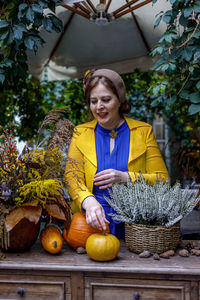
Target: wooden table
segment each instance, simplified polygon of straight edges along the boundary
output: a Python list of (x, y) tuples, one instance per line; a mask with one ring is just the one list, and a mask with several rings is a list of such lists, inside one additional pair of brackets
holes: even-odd
[(62, 299), (85, 300), (156, 300), (195, 300), (200, 299), (200, 257), (192, 256), (188, 258), (184, 258), (177, 255), (169, 259), (163, 259), (156, 261), (152, 258), (142, 259), (127, 250), (124, 242), (121, 242), (121, 250), (116, 260), (110, 262), (100, 263), (92, 261), (86, 254), (78, 254), (65, 244), (62, 252), (58, 255), (52, 255), (45, 252), (38, 241), (29, 252), (21, 253), (6, 253), (6, 258), (0, 262), (0, 299), (15, 299), (42, 300), (47, 299), (58, 300)]

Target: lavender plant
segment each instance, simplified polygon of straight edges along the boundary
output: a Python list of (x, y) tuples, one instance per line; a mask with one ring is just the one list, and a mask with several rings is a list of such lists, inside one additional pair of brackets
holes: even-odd
[(199, 200), (195, 192), (187, 188), (182, 190), (180, 183), (176, 183), (171, 187), (169, 180), (165, 182), (157, 178), (156, 184), (152, 185), (145, 181), (144, 177), (141, 174), (138, 179), (136, 178), (134, 184), (130, 181), (126, 184), (128, 185), (118, 184), (113, 185), (112, 190), (109, 191), (110, 197), (104, 197), (107, 201), (116, 212), (116, 214), (110, 214), (114, 220), (121, 221), (128, 223), (132, 223), (150, 225), (162, 225), (169, 227), (178, 222), (195, 207)]

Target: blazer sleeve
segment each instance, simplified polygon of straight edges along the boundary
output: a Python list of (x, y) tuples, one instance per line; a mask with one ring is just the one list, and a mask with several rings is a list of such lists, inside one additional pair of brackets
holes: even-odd
[[(154, 184), (155, 183), (157, 178), (161, 178), (165, 182), (168, 176), (169, 177), (167, 169), (158, 145), (154, 136), (152, 126), (148, 126), (143, 129), (144, 142), (145, 142), (146, 147), (146, 151), (144, 155), (143, 156), (143, 162), (144, 166), (142, 174), (144, 176), (145, 180), (152, 184)], [(135, 181), (135, 178), (138, 178), (141, 172), (130, 170), (129, 173), (130, 177), (133, 182)]]
[(93, 196), (93, 195), (88, 189), (86, 186), (85, 179), (84, 157), (83, 155), (77, 146), (77, 141), (81, 133), (80, 130), (79, 130), (75, 127), (72, 139), (69, 148), (68, 152), (64, 178), (66, 186), (67, 191), (73, 202), (72, 203), (72, 211), (74, 212), (78, 210), (81, 210), (81, 204), (83, 200), (89, 196)]

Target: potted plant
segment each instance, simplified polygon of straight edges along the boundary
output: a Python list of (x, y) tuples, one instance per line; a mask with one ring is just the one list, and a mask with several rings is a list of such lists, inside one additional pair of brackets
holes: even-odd
[(116, 220), (125, 222), (125, 241), (129, 250), (136, 253), (140, 253), (146, 249), (152, 253), (161, 253), (168, 250), (176, 248), (179, 242), (180, 234), (180, 220), (192, 210), (198, 202), (198, 198), (192, 190), (186, 189), (183, 190), (178, 182), (173, 186), (171, 187), (169, 180), (165, 182), (159, 179), (152, 185), (145, 181), (144, 177), (140, 174), (139, 179), (135, 178), (135, 182), (133, 184), (130, 180), (127, 185), (119, 184), (115, 184), (110, 192), (110, 198), (106, 197), (107, 202), (111, 205), (116, 212), (116, 214), (111, 214), (112, 218)]
[[(0, 137), (0, 248), (4, 250), (13, 251), (24, 251), (31, 247), (37, 238), (40, 228), (40, 222), (42, 216), (49, 219), (54, 218), (66, 222), (71, 218), (70, 207), (65, 198), (65, 183), (63, 182), (66, 157), (62, 152), (63, 147), (66, 149), (69, 144), (72, 134), (73, 125), (68, 119), (59, 119), (64, 113), (65, 109), (53, 109), (46, 117), (40, 129), (37, 148), (31, 151), (26, 146), (21, 155), (17, 155), (16, 142), (12, 132), (8, 130), (4, 130)], [(41, 134), (46, 126), (53, 123), (49, 136), (42, 139), (42, 143), (39, 144)], [(43, 148), (40, 147), (43, 143)]]

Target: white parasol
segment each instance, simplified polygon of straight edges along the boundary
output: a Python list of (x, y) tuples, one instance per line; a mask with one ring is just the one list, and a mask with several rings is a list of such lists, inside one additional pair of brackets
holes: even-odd
[(149, 52), (166, 30), (165, 24), (161, 22), (159, 26), (154, 29), (156, 15), (161, 11), (165, 11), (170, 8), (170, 4), (165, 0), (159, 0), (153, 5), (150, 0), (106, 0), (87, 0), (83, 1), (67, 0), (56, 8), (56, 15), (63, 21), (64, 31), (58, 34), (54, 32), (48, 33), (42, 28), (41, 35), (45, 42), (44, 47), (40, 47), (36, 55), (29, 50), (28, 57), (29, 72), (39, 79), (43, 79), (45, 69), (49, 80), (60, 80), (77, 77), (81, 78), (88, 69), (97, 68), (110, 68), (120, 73), (126, 73), (133, 72), (136, 67), (143, 71), (149, 69), (154, 63), (153, 58), (149, 56)]

